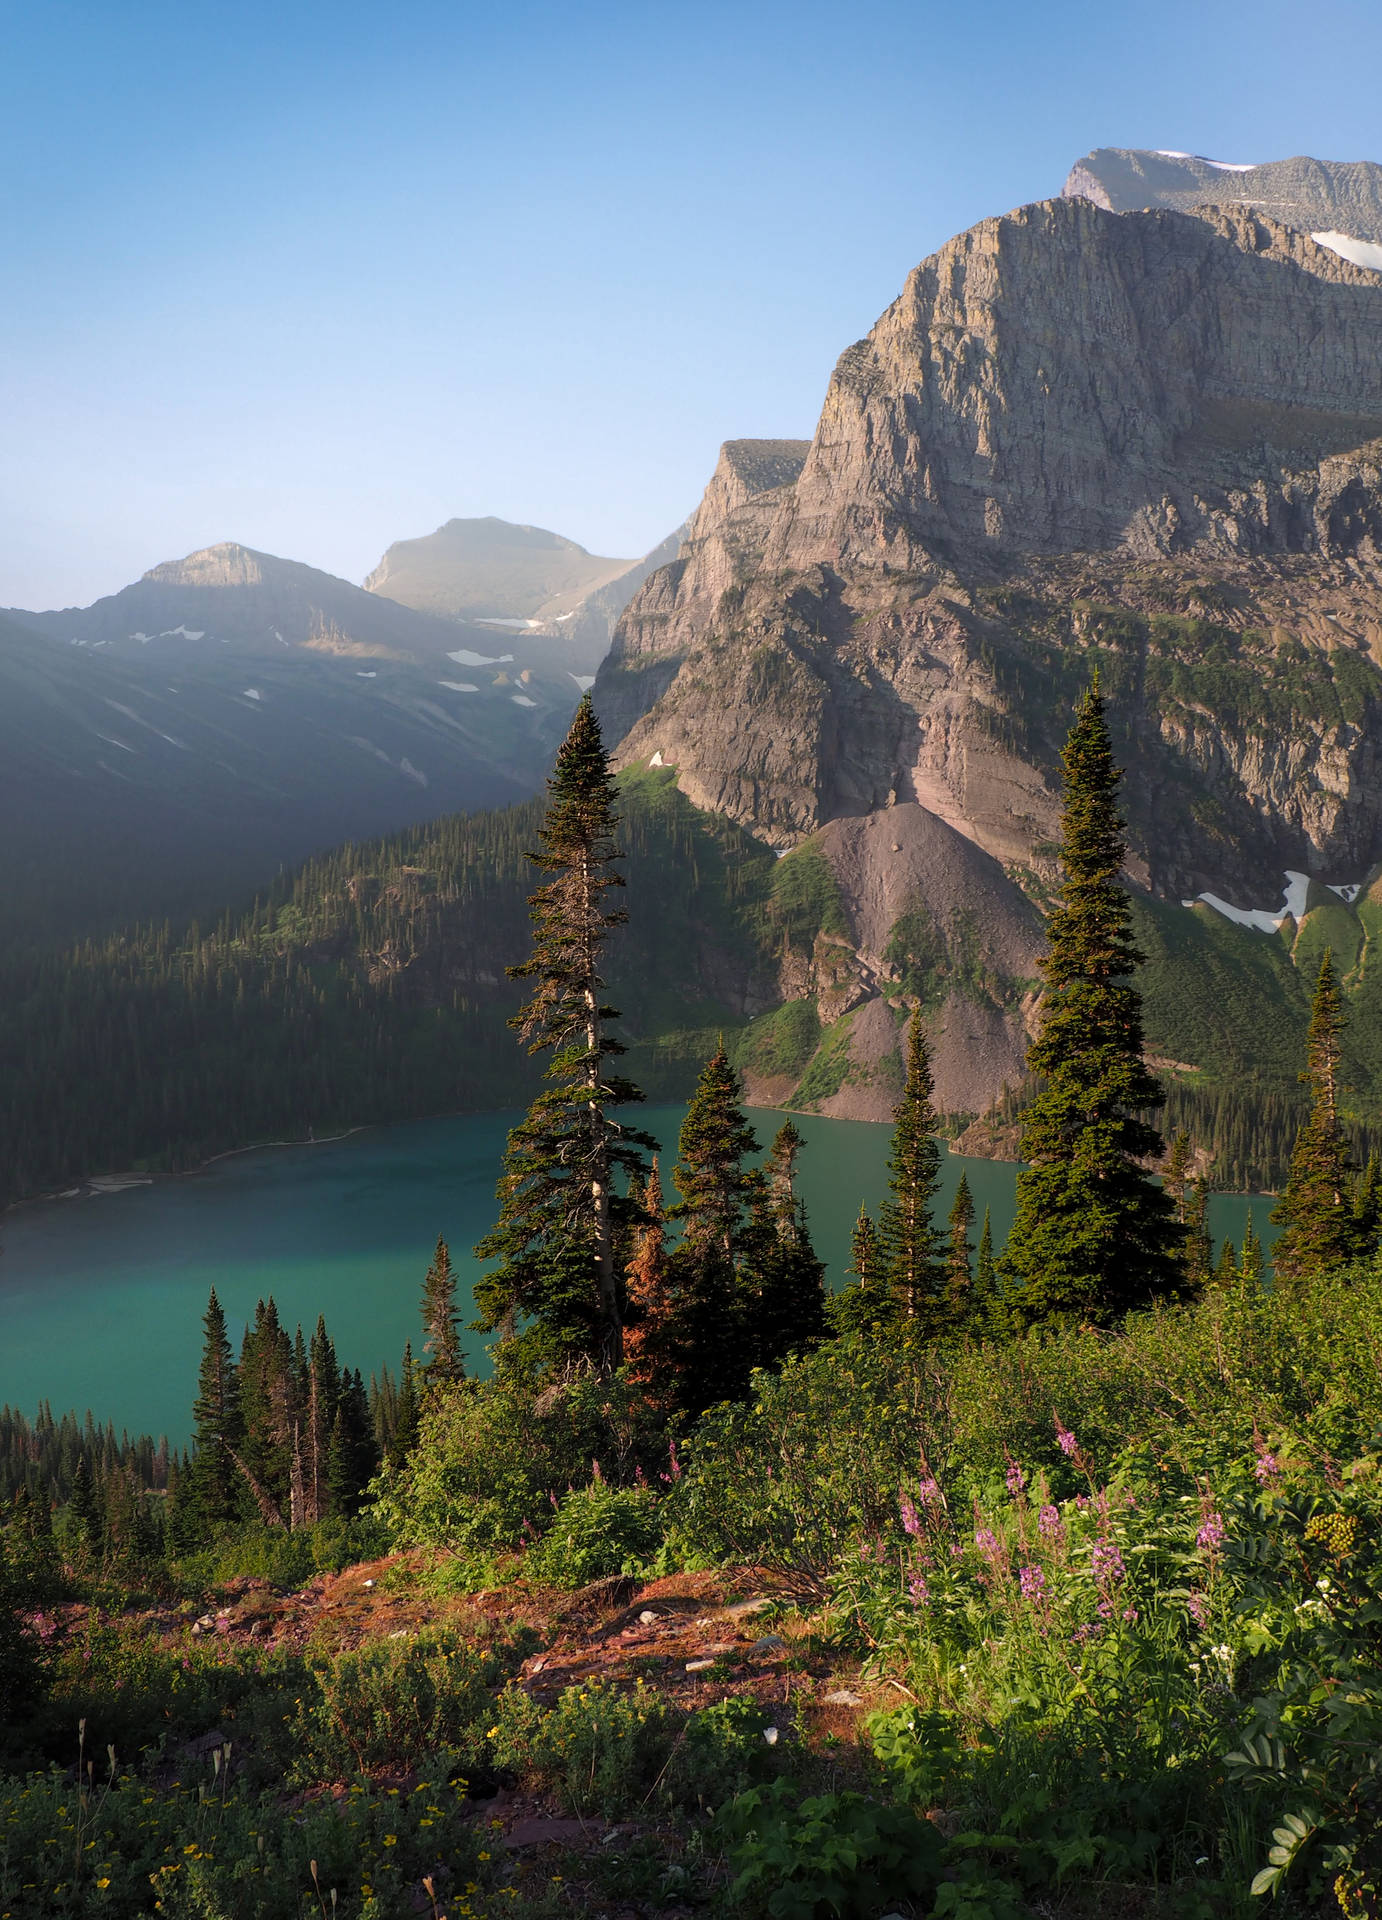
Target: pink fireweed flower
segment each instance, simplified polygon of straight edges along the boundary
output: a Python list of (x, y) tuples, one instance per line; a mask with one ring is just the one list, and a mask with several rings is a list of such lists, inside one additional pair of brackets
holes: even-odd
[(977, 1529), (974, 1537), (976, 1546), (988, 1557), (995, 1560), (1002, 1557), (1003, 1551), (997, 1538), (991, 1530), (986, 1528)]
[(1092, 1570), (1101, 1583), (1115, 1584), (1124, 1578), (1126, 1569), (1118, 1546), (1113, 1541), (1101, 1540), (1095, 1543), (1091, 1558)]
[(953, 1542), (950, 1547), (950, 1554), (952, 1558), (958, 1558), (962, 1556), (964, 1550), (962, 1544), (958, 1542)]
[(930, 1592), (928, 1583), (923, 1574), (914, 1571), (909, 1578), (908, 1583), (909, 1594), (914, 1604), (918, 1606), (924, 1605), (930, 1600)]
[(1027, 1477), (1024, 1471), (1016, 1461), (1009, 1463), (1005, 1478), (1009, 1492), (1014, 1496), (1021, 1492), (1026, 1485)]
[(1022, 1566), (1019, 1571), (1019, 1584), (1021, 1593), (1024, 1599), (1037, 1600), (1044, 1596), (1046, 1579), (1043, 1569), (1037, 1566)]
[(676, 1443), (673, 1438), (669, 1443), (669, 1453), (670, 1475), (673, 1480), (678, 1480), (681, 1476), (681, 1468), (677, 1452)]
[(1058, 1414), (1053, 1413), (1053, 1417), (1058, 1443), (1063, 1453), (1067, 1456), (1072, 1456), (1076, 1453), (1078, 1444), (1073, 1432), (1063, 1426)]
[(1255, 1477), (1259, 1485), (1265, 1485), (1272, 1479), (1279, 1476), (1281, 1471), (1278, 1459), (1264, 1444), (1258, 1443), (1257, 1457), (1254, 1469)]
[(1198, 1626), (1203, 1627), (1206, 1623), (1208, 1615), (1208, 1600), (1203, 1594), (1195, 1593), (1189, 1597), (1187, 1604), (1188, 1611)]
[(916, 1537), (921, 1529), (916, 1507), (910, 1496), (903, 1492), (899, 1498), (899, 1509), (904, 1530), (909, 1536)]
[(1208, 1511), (1204, 1516), (1196, 1537), (1198, 1547), (1208, 1552), (1215, 1552), (1225, 1539), (1225, 1526), (1221, 1515), (1216, 1511)]
[(1038, 1518), (1038, 1531), (1042, 1537), (1053, 1542), (1060, 1542), (1064, 1537), (1064, 1525), (1058, 1509), (1053, 1505), (1048, 1504), (1041, 1507)]
[(940, 1504), (942, 1499), (941, 1490), (936, 1480), (932, 1477), (926, 1476), (921, 1480), (918, 1490), (918, 1495), (923, 1504), (927, 1506)]

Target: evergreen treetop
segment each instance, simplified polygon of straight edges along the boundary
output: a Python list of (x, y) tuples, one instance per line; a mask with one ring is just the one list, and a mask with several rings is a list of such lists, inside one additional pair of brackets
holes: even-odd
[(878, 1236), (889, 1282), (902, 1316), (917, 1332), (929, 1332), (944, 1321), (946, 1309), (948, 1245), (933, 1219), (933, 1206), (940, 1182), (941, 1150), (935, 1138), (937, 1119), (932, 1102), (933, 1086), (929, 1050), (921, 1014), (916, 1011), (907, 1030), (905, 1090), (894, 1111), (895, 1125), (889, 1158), (889, 1197), (881, 1207)]
[(607, 934), (627, 918), (605, 898), (625, 882), (617, 871), (615, 784), (589, 694), (583, 696), (550, 778), (540, 850), (527, 856), (548, 877), (530, 898), (533, 953), (510, 973), (534, 982), (531, 998), (512, 1021), (533, 1052), (549, 1052), (545, 1087), (509, 1139), (499, 1190), (500, 1219), (476, 1249), (478, 1257), (501, 1262), (475, 1288), (479, 1328), (514, 1339), (527, 1318), (529, 1342), (557, 1363), (583, 1352), (610, 1370), (622, 1363), (623, 1279), (615, 1244), (620, 1228), (635, 1217), (637, 1207), (615, 1190), (618, 1179), (642, 1178), (650, 1137), (615, 1120), (612, 1109), (643, 1098), (633, 1083), (609, 1071), (609, 1061), (625, 1051), (608, 1027), (618, 1011), (605, 1003), (600, 959)]
[(1323, 952), (1313, 997), (1307, 1045), (1307, 1062), (1300, 1079), (1311, 1091), (1311, 1109), (1297, 1136), (1285, 1189), (1270, 1218), (1282, 1228), (1272, 1250), (1273, 1271), (1279, 1281), (1292, 1281), (1311, 1271), (1346, 1261), (1360, 1251), (1363, 1241), (1353, 1188), (1353, 1174), (1339, 1109), (1341, 1041), (1345, 1018), (1330, 948)]
[(1182, 1236), (1170, 1199), (1142, 1165), (1160, 1151), (1161, 1138), (1143, 1115), (1164, 1103), (1164, 1093), (1144, 1064), (1141, 1000), (1130, 979), (1142, 959), (1132, 940), (1129, 898), (1120, 878), (1127, 844), (1116, 801), (1119, 781), (1097, 678), (1082, 700), (1063, 753), (1062, 882), (1048, 925), (1038, 1032), (1028, 1051), (1027, 1066), (1043, 1083), (1023, 1122), (1016, 1219), (1001, 1263), (1011, 1282), (1012, 1305), (1027, 1322), (1070, 1315), (1106, 1323), (1153, 1300), (1172, 1297), (1185, 1286), (1179, 1256)]

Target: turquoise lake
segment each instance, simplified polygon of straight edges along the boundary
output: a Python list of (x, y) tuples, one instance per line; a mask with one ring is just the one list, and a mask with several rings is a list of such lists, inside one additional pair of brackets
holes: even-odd
[[(438, 1233), (445, 1235), (463, 1282), (479, 1271), (468, 1250), (494, 1221), (494, 1187), (511, 1114), (486, 1113), (366, 1130), (333, 1144), (258, 1150), (222, 1160), (202, 1172), (129, 1191), (28, 1205), (0, 1218), (0, 1402), (33, 1414), (41, 1398), (59, 1413), (90, 1408), (102, 1423), (187, 1440), (207, 1293), (215, 1285), (236, 1342), (259, 1297), (274, 1296), (286, 1325), (310, 1328), (323, 1313), (343, 1363), (369, 1374), (385, 1364), (396, 1370), (405, 1339), (416, 1338), (420, 1285)], [(887, 1126), (794, 1116), (805, 1139), (799, 1185), (832, 1286), (842, 1284), (852, 1226), (862, 1201), (874, 1211), (886, 1191)], [(943, 1170), (945, 1208), (964, 1169), (980, 1215), (990, 1206), (999, 1246), (1012, 1219), (1015, 1167), (948, 1155)], [(1268, 1200), (1222, 1194), (1210, 1202), (1214, 1234), (1240, 1240), (1250, 1205), (1258, 1232), (1269, 1242)], [(640, 1120), (663, 1144), (664, 1185), (674, 1156), (681, 1108), (648, 1108)], [(785, 1116), (758, 1109), (749, 1115), (765, 1147)], [(485, 1363), (479, 1336), (468, 1335), (472, 1366)]]

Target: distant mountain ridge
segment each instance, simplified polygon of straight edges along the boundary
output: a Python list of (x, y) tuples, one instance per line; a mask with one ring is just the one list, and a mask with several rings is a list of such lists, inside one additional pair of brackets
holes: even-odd
[(319, 570), (227, 542), (152, 568), (139, 581), (85, 609), (9, 613), (0, 624), (0, 885), (11, 909), (4, 940), (43, 939), (102, 929), (134, 918), (212, 912), (271, 880), (279, 867), (352, 837), (369, 837), (455, 811), (503, 804), (539, 788), (584, 682), (560, 644), (529, 634), (505, 636), (418, 613)]
[(1204, 206), (1250, 209), (1300, 231), (1382, 245), (1382, 166), (1372, 162), (1330, 162), (1303, 156), (1261, 164), (1224, 162), (1184, 153), (1114, 148), (1096, 149), (1074, 164), (1062, 191), (1066, 197), (1082, 197), (1110, 211), (1123, 212), (1162, 207), (1190, 213)]
[(607, 650), (616, 618), (649, 573), (675, 557), (684, 529), (678, 529), (641, 561), (593, 556), (577, 543), (548, 530), (489, 517), (451, 520), (429, 535), (393, 543), (363, 584), (368, 591), (440, 618), (527, 628), (564, 644), (575, 671), (593, 673)]

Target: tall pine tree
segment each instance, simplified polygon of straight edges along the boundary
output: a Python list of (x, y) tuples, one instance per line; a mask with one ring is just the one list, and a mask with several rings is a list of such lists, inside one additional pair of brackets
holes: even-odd
[(541, 850), (527, 857), (548, 877), (529, 900), (534, 934), (533, 955), (511, 974), (534, 982), (532, 997), (513, 1021), (532, 1053), (548, 1051), (547, 1085), (510, 1137), (499, 1191), (500, 1219), (475, 1252), (501, 1263), (475, 1288), (481, 1330), (516, 1335), (520, 1318), (533, 1322), (538, 1341), (553, 1359), (584, 1351), (612, 1370), (623, 1361), (623, 1276), (616, 1244), (620, 1224), (633, 1219), (634, 1209), (614, 1191), (618, 1177), (642, 1177), (651, 1138), (618, 1122), (612, 1111), (643, 1096), (608, 1066), (624, 1049), (609, 1030), (617, 1011), (605, 1004), (601, 962), (606, 936), (628, 916), (608, 903), (607, 894), (625, 884), (613, 867), (621, 857), (616, 841), (615, 785), (589, 694), (583, 696), (550, 778)]
[(446, 1241), (440, 1235), (424, 1281), (421, 1308), (425, 1378), (428, 1383), (451, 1382), (464, 1378), (465, 1370), (458, 1326), (457, 1285)]
[(1276, 1280), (1292, 1282), (1311, 1272), (1346, 1262), (1359, 1250), (1362, 1237), (1354, 1208), (1353, 1175), (1340, 1115), (1341, 1042), (1345, 1016), (1329, 949), (1324, 949), (1313, 998), (1307, 1045), (1307, 1065), (1300, 1078), (1311, 1092), (1311, 1110), (1296, 1139), (1286, 1186), (1271, 1219), (1281, 1230), (1271, 1252)]
[(918, 1010), (907, 1029), (905, 1091), (894, 1111), (895, 1125), (888, 1164), (890, 1196), (881, 1207), (878, 1238), (888, 1281), (907, 1330), (927, 1334), (945, 1325), (947, 1301), (947, 1242), (933, 1220), (933, 1206), (940, 1182), (940, 1149), (935, 1136), (937, 1119), (932, 1102), (933, 1087), (929, 1051), (921, 1015)]
[(952, 1329), (965, 1325), (970, 1320), (970, 1305), (973, 1288), (971, 1230), (975, 1214), (974, 1202), (966, 1174), (962, 1171), (947, 1219), (948, 1234), (947, 1279), (944, 1318), (946, 1327)]
[(758, 1177), (743, 1162), (759, 1145), (742, 1111), (740, 1083), (722, 1043), (701, 1074), (679, 1133), (679, 1157), (672, 1176), (680, 1198), (668, 1214), (682, 1226), (682, 1241), (669, 1258), (671, 1306), (667, 1354), (681, 1406), (693, 1414), (718, 1401), (740, 1397), (746, 1389), (752, 1360), (742, 1323), (737, 1265)]
[(204, 1345), (193, 1412), (194, 1452), (183, 1497), (186, 1511), (197, 1530), (211, 1530), (235, 1520), (241, 1511), (243, 1483), (233, 1459), (241, 1443), (242, 1429), (236, 1367), (223, 1311), (213, 1287), (204, 1318)]
[(1170, 1199), (1141, 1164), (1161, 1151), (1161, 1137), (1143, 1116), (1163, 1104), (1165, 1096), (1144, 1063), (1141, 999), (1130, 980), (1142, 958), (1132, 942), (1129, 898), (1120, 880), (1127, 843), (1116, 803), (1119, 782), (1097, 679), (1082, 701), (1063, 753), (1062, 882), (1048, 925), (1039, 1031), (1026, 1056), (1029, 1069), (1044, 1082), (1024, 1118), (1015, 1220), (1002, 1261), (1017, 1312), (1028, 1322), (1071, 1316), (1108, 1324), (1132, 1309), (1183, 1290), (1181, 1235)]

